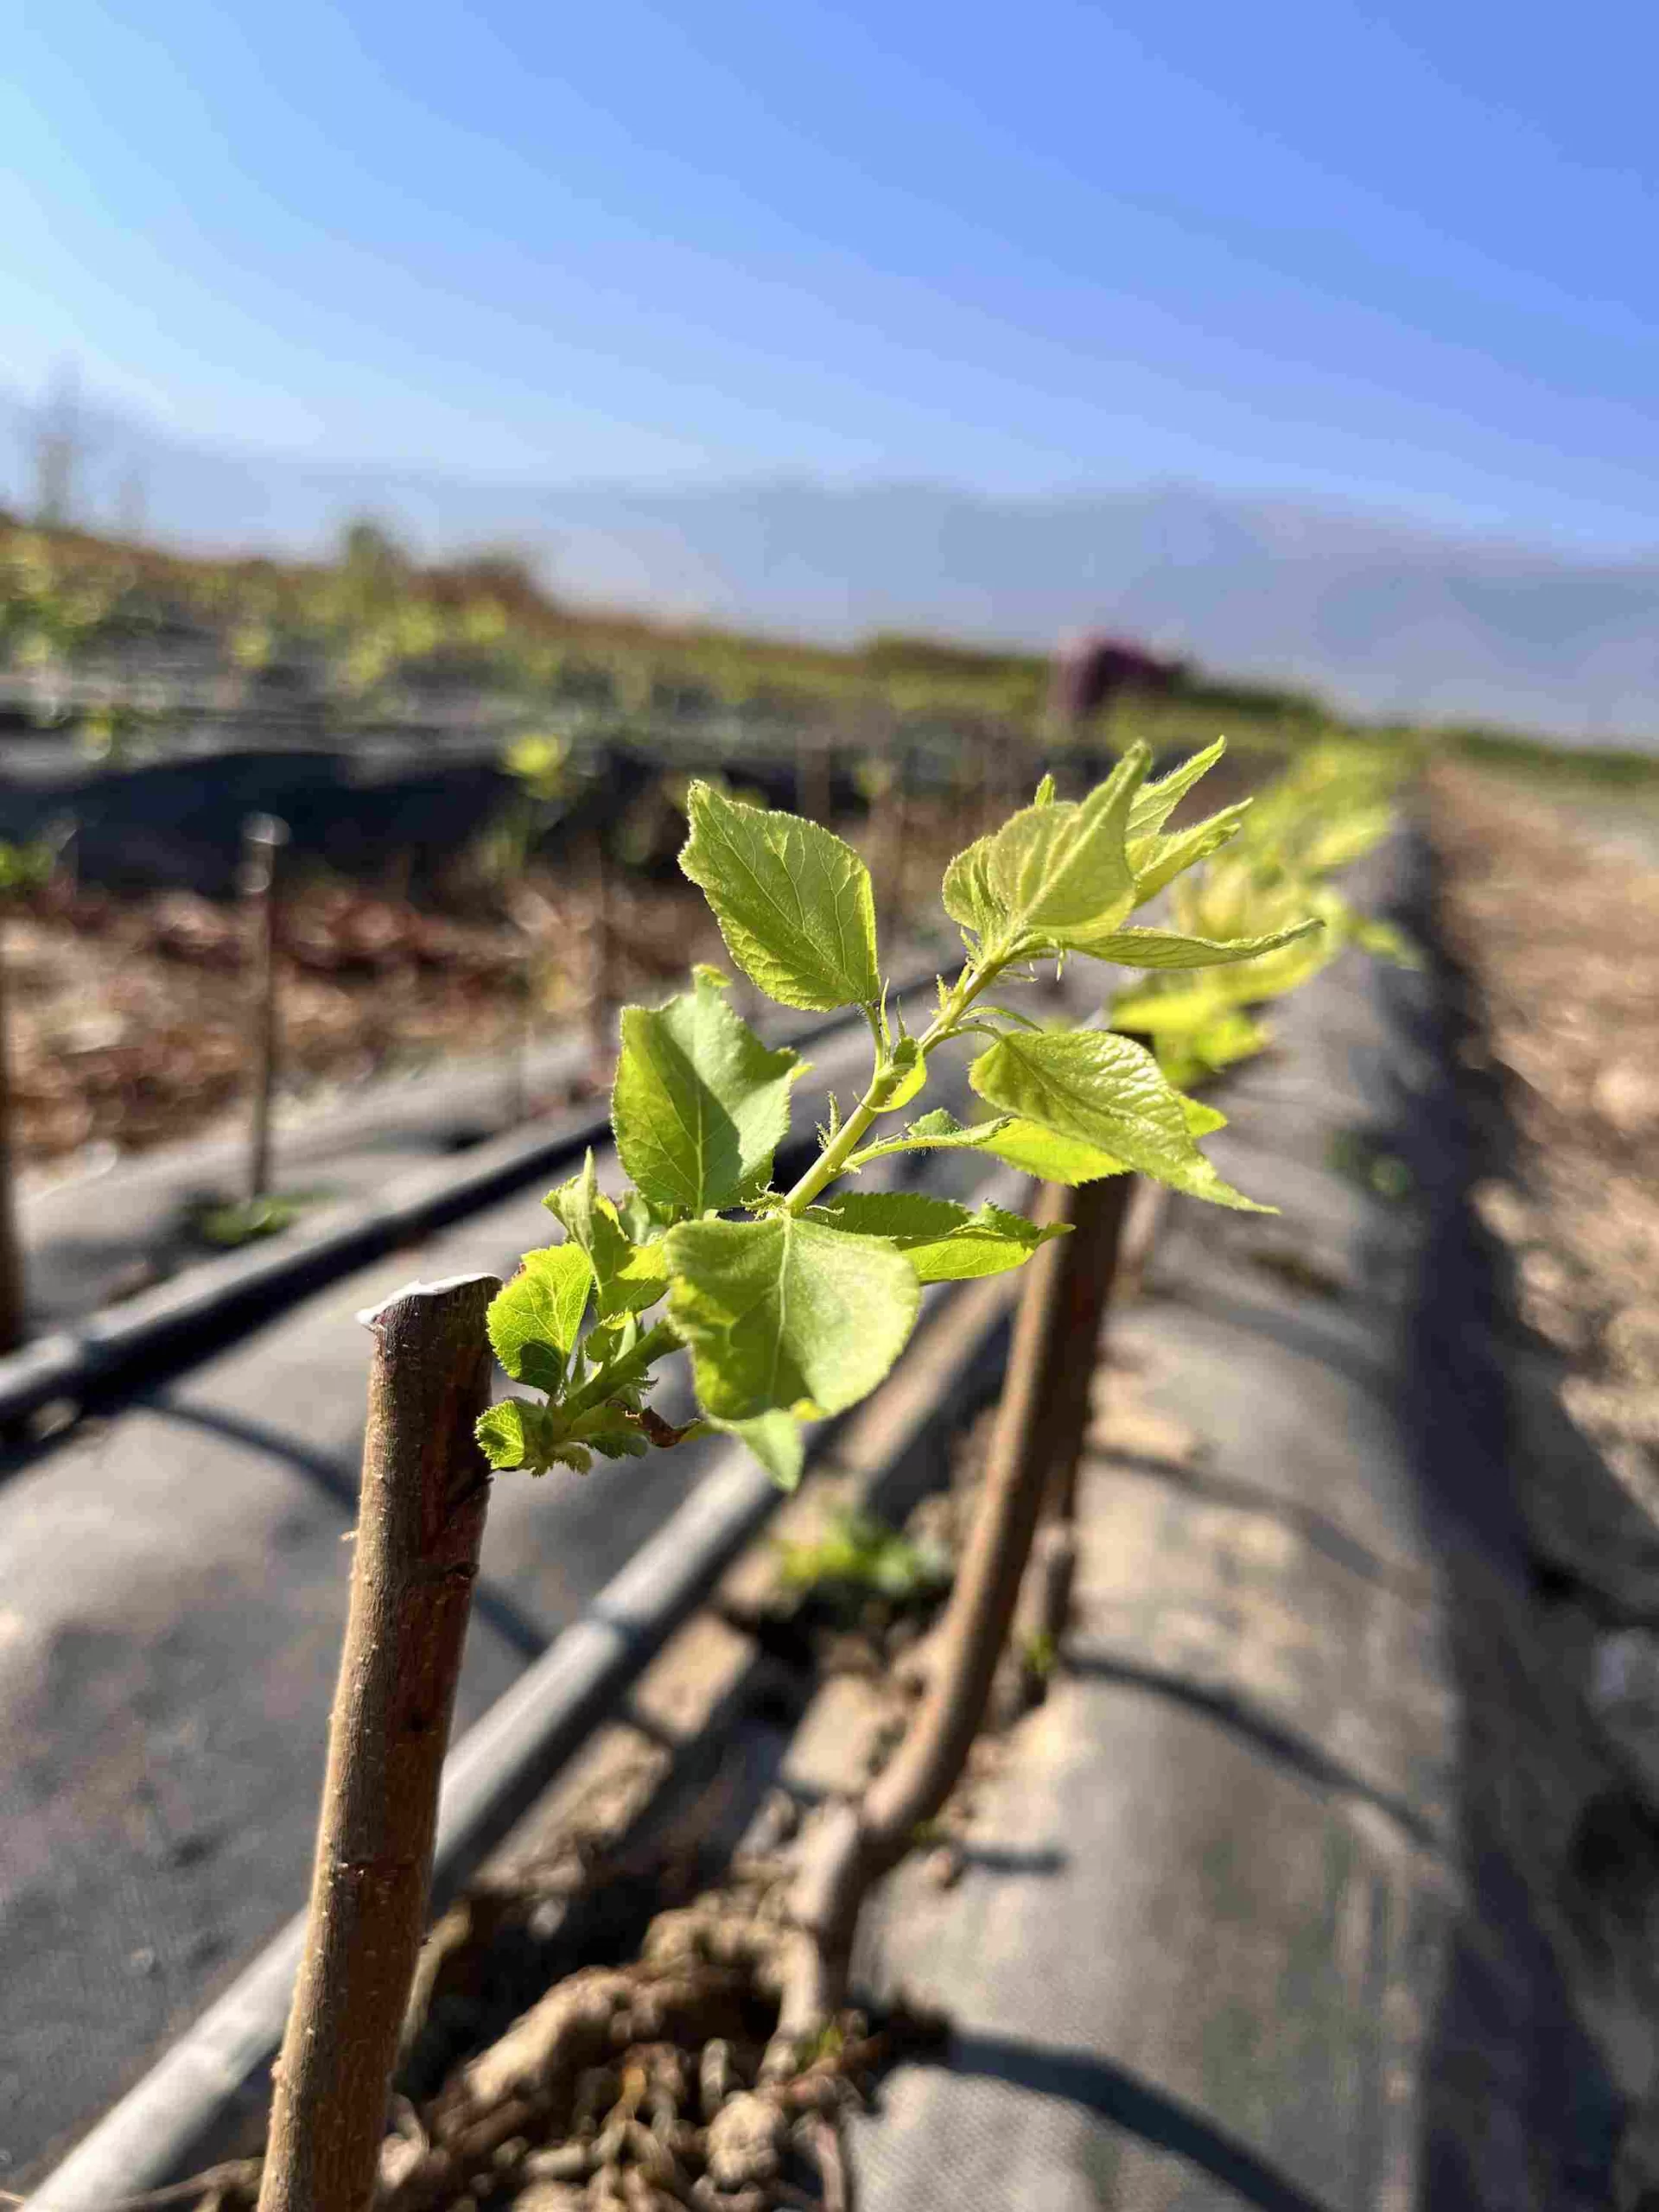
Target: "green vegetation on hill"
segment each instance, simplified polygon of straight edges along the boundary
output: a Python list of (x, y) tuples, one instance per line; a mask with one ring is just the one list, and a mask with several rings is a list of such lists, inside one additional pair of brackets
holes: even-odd
[[(219, 682), (224, 710), (248, 713), (304, 696), (342, 730), (487, 701), (519, 715), (552, 715), (622, 731), (644, 721), (729, 720), (753, 729), (782, 726), (861, 753), (900, 735), (1065, 740), (1046, 725), (1051, 669), (1044, 655), (889, 632), (843, 649), (572, 609), (547, 592), (522, 558), (508, 549), (423, 566), (372, 522), (350, 525), (331, 562), (186, 556), (76, 531), (25, 527), (0, 515), (0, 673), (32, 680), (39, 720), (75, 724), (92, 749), (116, 753), (164, 704), (167, 672)], [(1179, 664), (1164, 692), (1122, 696), (1086, 734), (1090, 744), (1120, 752), (1137, 739), (1159, 754), (1205, 741), (1223, 727), (1241, 749), (1281, 753), (1340, 730), (1339, 720), (1315, 696), (1294, 689), (1227, 680)], [(1438, 741), (1478, 763), (1635, 784), (1659, 775), (1653, 757), (1641, 752), (1565, 747), (1503, 730), (1440, 732)], [(93, 676), (108, 690), (94, 709), (63, 705), (55, 679)], [(130, 677), (161, 674), (149, 707)]]
[[(845, 650), (578, 611), (559, 603), (511, 551), (423, 567), (373, 524), (353, 524), (331, 563), (188, 557), (71, 531), (0, 524), (0, 667), (41, 678), (76, 671), (109, 676), (141, 664), (221, 671), (246, 709), (305, 690), (343, 724), (371, 722), (422, 700), (483, 695), (606, 720), (703, 715), (821, 728), (835, 741), (868, 745), (872, 722), (1034, 735), (1045, 722), (1050, 668), (1044, 656), (887, 633)], [(1122, 702), (1096, 734), (1117, 749), (1137, 735), (1160, 747), (1192, 741), (1196, 719), (1225, 712), (1241, 741), (1329, 723), (1313, 699), (1255, 686), (1217, 685), (1189, 668), (1164, 697)]]
[(1481, 728), (1458, 728), (1443, 733), (1443, 744), (1473, 765), (1558, 781), (1619, 787), (1652, 787), (1659, 785), (1659, 753), (1620, 747), (1567, 747), (1506, 731)]

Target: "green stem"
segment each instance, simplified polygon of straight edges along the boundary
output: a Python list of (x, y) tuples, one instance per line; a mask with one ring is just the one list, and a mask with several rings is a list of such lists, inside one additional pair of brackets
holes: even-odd
[(577, 1389), (560, 1401), (560, 1410), (573, 1418), (603, 1402), (620, 1389), (639, 1378), (655, 1360), (678, 1347), (680, 1338), (666, 1320), (655, 1323), (639, 1339), (632, 1350), (600, 1370)]
[(812, 1166), (798, 1180), (784, 1198), (784, 1211), (799, 1215), (839, 1173), (878, 1114), (885, 1109), (885, 1098), (894, 1086), (895, 1070), (880, 1070), (862, 1099)]
[[(890, 1103), (901, 1081), (902, 1071), (888, 1060), (880, 1059), (870, 1084), (861, 1100), (817, 1160), (784, 1197), (783, 1211), (798, 1215), (842, 1173), (875, 1117), (890, 1109)], [(968, 1007), (1007, 964), (1005, 957), (982, 954), (981, 962), (966, 963), (931, 1026), (917, 1043), (924, 1062), (938, 1046), (952, 1035)]]
[(855, 1173), (882, 1157), (924, 1150), (950, 1150), (971, 1151), (982, 1148), (991, 1136), (1017, 1117), (1003, 1116), (973, 1127), (958, 1136), (917, 1139), (903, 1135), (874, 1142), (864, 1147), (842, 1162), (842, 1173)]

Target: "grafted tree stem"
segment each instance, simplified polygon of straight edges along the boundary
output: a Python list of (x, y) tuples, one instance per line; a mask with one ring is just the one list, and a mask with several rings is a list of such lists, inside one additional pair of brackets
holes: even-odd
[(1110, 1293), (1131, 1178), (1124, 1176), (1071, 1190), (1048, 1186), (1038, 1217), (1071, 1224), (1073, 1234), (1044, 1245), (1027, 1265), (1006, 1379), (977, 1508), (940, 1634), (938, 1657), (919, 1708), (893, 1758), (857, 1802), (836, 1807), (822, 1822), (799, 1872), (791, 1904), (798, 1938), (786, 1982), (779, 2031), (780, 2047), (813, 2031), (841, 2003), (857, 1916), (869, 1888), (903, 1858), (917, 1829), (937, 1815), (960, 1776), (984, 1715), (1046, 1495), (1063, 1522), (1074, 1508), (1076, 1466), (1085, 1439), (1099, 1335)]
[(376, 1337), (347, 1624), (331, 1729), (305, 1948), (278, 2067), (258, 2212), (365, 2212), (373, 2195), (392, 2065), (424, 1926), (440, 1784), (486, 1515), (490, 1476), (472, 1431), (486, 1400), (491, 1366), (484, 1314), (500, 1282), (490, 1275), (406, 1288), (367, 1319)]

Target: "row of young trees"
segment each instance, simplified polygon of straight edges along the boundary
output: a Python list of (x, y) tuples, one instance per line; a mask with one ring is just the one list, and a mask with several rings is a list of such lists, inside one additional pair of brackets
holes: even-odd
[[(607, 1084), (618, 982), (627, 964), (626, 921), (620, 908), (625, 878), (683, 811), (685, 778), (670, 773), (650, 781), (622, 818), (594, 804), (606, 792), (606, 757), (552, 730), (531, 728), (502, 750), (508, 793), (485, 830), (460, 857), (468, 886), (509, 928), (511, 1013), (506, 1046), (505, 1118), (517, 1122), (531, 1114), (530, 1055), (553, 997), (584, 999), (592, 1079)], [(238, 1243), (289, 1225), (297, 1205), (277, 1191), (272, 1117), (282, 1071), (283, 920), (300, 872), (287, 855), (287, 824), (259, 812), (244, 820), (238, 870), (245, 992), (247, 1146), (237, 1189), (213, 1211), (213, 1241)], [(0, 1353), (15, 1348), (24, 1335), (25, 1268), (16, 1226), (7, 1019), (8, 918), (51, 885), (55, 911), (70, 912), (79, 868), (79, 823), (67, 814), (30, 843), (0, 843)], [(785, 765), (801, 787), (856, 785), (885, 918), (896, 934), (906, 895), (908, 791), (893, 760), (868, 755), (847, 766), (828, 752)], [(985, 795), (969, 760), (969, 781), (939, 803), (968, 817), (982, 807)], [(582, 810), (588, 827), (574, 840), (565, 832), (572, 810)], [(563, 835), (559, 861), (551, 860), (546, 840)]]
[[(783, 1007), (860, 1014), (871, 1036), (868, 1082), (844, 1112), (832, 1103), (812, 1163), (785, 1189), (772, 1179), (802, 1064), (741, 1020), (712, 967), (666, 1006), (624, 1010), (611, 1112), (625, 1190), (601, 1191), (592, 1161), (546, 1199), (563, 1237), (529, 1252), (505, 1289), (481, 1277), (404, 1294), (378, 1314), (362, 1510), (312, 1894), (309, 1941), (279, 2067), (261, 2212), (353, 2212), (371, 2201), (393, 2057), (419, 1943), (442, 1761), (491, 1475), (646, 1456), (711, 1429), (741, 1440), (786, 1487), (800, 1478), (806, 1423), (848, 1409), (877, 1386), (905, 1347), (926, 1284), (1029, 1269), (990, 1465), (925, 1699), (903, 1745), (861, 1801), (838, 1807), (810, 1834), (792, 1891), (792, 1959), (777, 2033), (785, 2063), (839, 2002), (861, 1900), (945, 1800), (980, 1723), (1047, 1490), (1064, 1510), (1126, 1187), (1135, 1174), (1211, 1205), (1252, 1210), (1202, 1148), (1224, 1116), (1181, 1087), (1264, 1042), (1254, 1007), (1294, 988), (1348, 943), (1403, 950), (1353, 913), (1326, 877), (1385, 832), (1395, 762), (1329, 750), (1309, 760), (1253, 814), (1246, 801), (1172, 830), (1174, 810), (1220, 757), (1219, 743), (1155, 781), (1139, 747), (1082, 800), (1063, 800), (1046, 777), (1031, 802), (957, 855), (941, 890), (964, 954), (924, 1027), (908, 1029), (887, 988), (869, 870), (823, 825), (694, 786), (682, 867), (706, 896), (735, 968)], [(1036, 1217), (907, 1191), (860, 1190), (861, 1171), (894, 1154), (944, 1149), (1013, 1164), (1050, 1186)], [(1113, 1025), (1044, 1028), (998, 995), (1015, 977), (1077, 958), (1140, 972)], [(924, 1101), (938, 1055), (966, 1046), (982, 1117), (966, 1125)], [(669, 1424), (650, 1403), (665, 1358), (687, 1355), (700, 1410), (690, 1426)], [(485, 1408), (491, 1351), (519, 1390)], [(1167, 890), (1168, 921), (1134, 918)]]
[[(761, 640), (709, 628), (667, 629), (636, 620), (579, 612), (548, 595), (528, 563), (509, 553), (422, 566), (374, 524), (353, 524), (332, 561), (306, 564), (187, 558), (67, 531), (0, 524), (0, 665), (37, 677), (44, 710), (80, 722), (89, 746), (139, 742), (176, 711), (140, 679), (122, 689), (121, 669), (143, 676), (192, 642), (214, 661), (245, 709), (311, 693), (342, 724), (406, 709), (410, 699), (461, 688), (607, 723), (728, 718), (804, 726), (858, 747), (871, 721), (1053, 743), (1065, 739), (1045, 655), (885, 636), (847, 651)], [(1189, 733), (1195, 714), (1225, 710), (1232, 725), (1270, 732), (1318, 724), (1317, 702), (1276, 690), (1214, 686), (1196, 674), (1171, 668), (1165, 697), (1142, 691), (1112, 715), (1121, 738), (1140, 728), (1159, 744)], [(90, 668), (110, 676), (111, 696), (95, 705), (52, 708), (53, 678)]]
[[(272, 1118), (276, 1087), (280, 1031), (278, 862), (289, 833), (282, 821), (264, 813), (249, 817), (244, 824), (239, 874), (246, 970), (247, 1143), (240, 1190), (223, 1210), (226, 1243), (283, 1225), (288, 1216), (270, 1200), (273, 1167)], [(0, 842), (0, 1355), (17, 1349), (27, 1333), (27, 1265), (18, 1218), (11, 1024), (10, 1020), (9, 922), (28, 900), (67, 873), (73, 888), (78, 825), (73, 817), (62, 817), (40, 838), (26, 843)]]

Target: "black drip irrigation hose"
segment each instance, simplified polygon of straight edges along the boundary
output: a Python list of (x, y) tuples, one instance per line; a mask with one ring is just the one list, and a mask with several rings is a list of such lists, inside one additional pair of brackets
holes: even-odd
[[(462, 1160), (403, 1177), (381, 1196), (289, 1230), (279, 1242), (205, 1261), (168, 1281), (35, 1339), (0, 1360), (0, 1432), (16, 1427), (44, 1407), (60, 1401), (82, 1408), (107, 1402), (141, 1372), (148, 1382), (177, 1373), (309, 1293), (415, 1238), (442, 1228), (578, 1160), (586, 1147), (603, 1147), (611, 1141), (607, 1103), (596, 1102), (502, 1135), (471, 1150)], [(861, 1032), (861, 1020), (838, 1014), (767, 1025), (768, 1041), (804, 1046)], [(932, 969), (905, 977), (893, 995), (907, 999), (933, 985)]]
[[(587, 1611), (494, 1703), (453, 1750), (445, 1767), (429, 1910), (439, 1914), (622, 1698), (672, 1634), (704, 1601), (781, 1503), (783, 1495), (745, 1449), (727, 1450), (690, 1497), (607, 1585)], [(216, 2158), (264, 2105), (307, 1930), (300, 1913), (33, 2191), (24, 2212), (110, 2212), (122, 2199), (183, 2179)], [(944, 1285), (926, 1294), (931, 1325), (917, 1334), (884, 1389), (892, 1409), (873, 1463), (861, 1469), (872, 1503), (895, 1513), (944, 1472), (952, 1437), (999, 1387), (1007, 1347), (1007, 1301), (970, 1298), (976, 1285)], [(1012, 1204), (1022, 1179), (1007, 1173), (987, 1186), (992, 1197)], [(835, 1463), (831, 1424), (815, 1439), (817, 1464)]]

